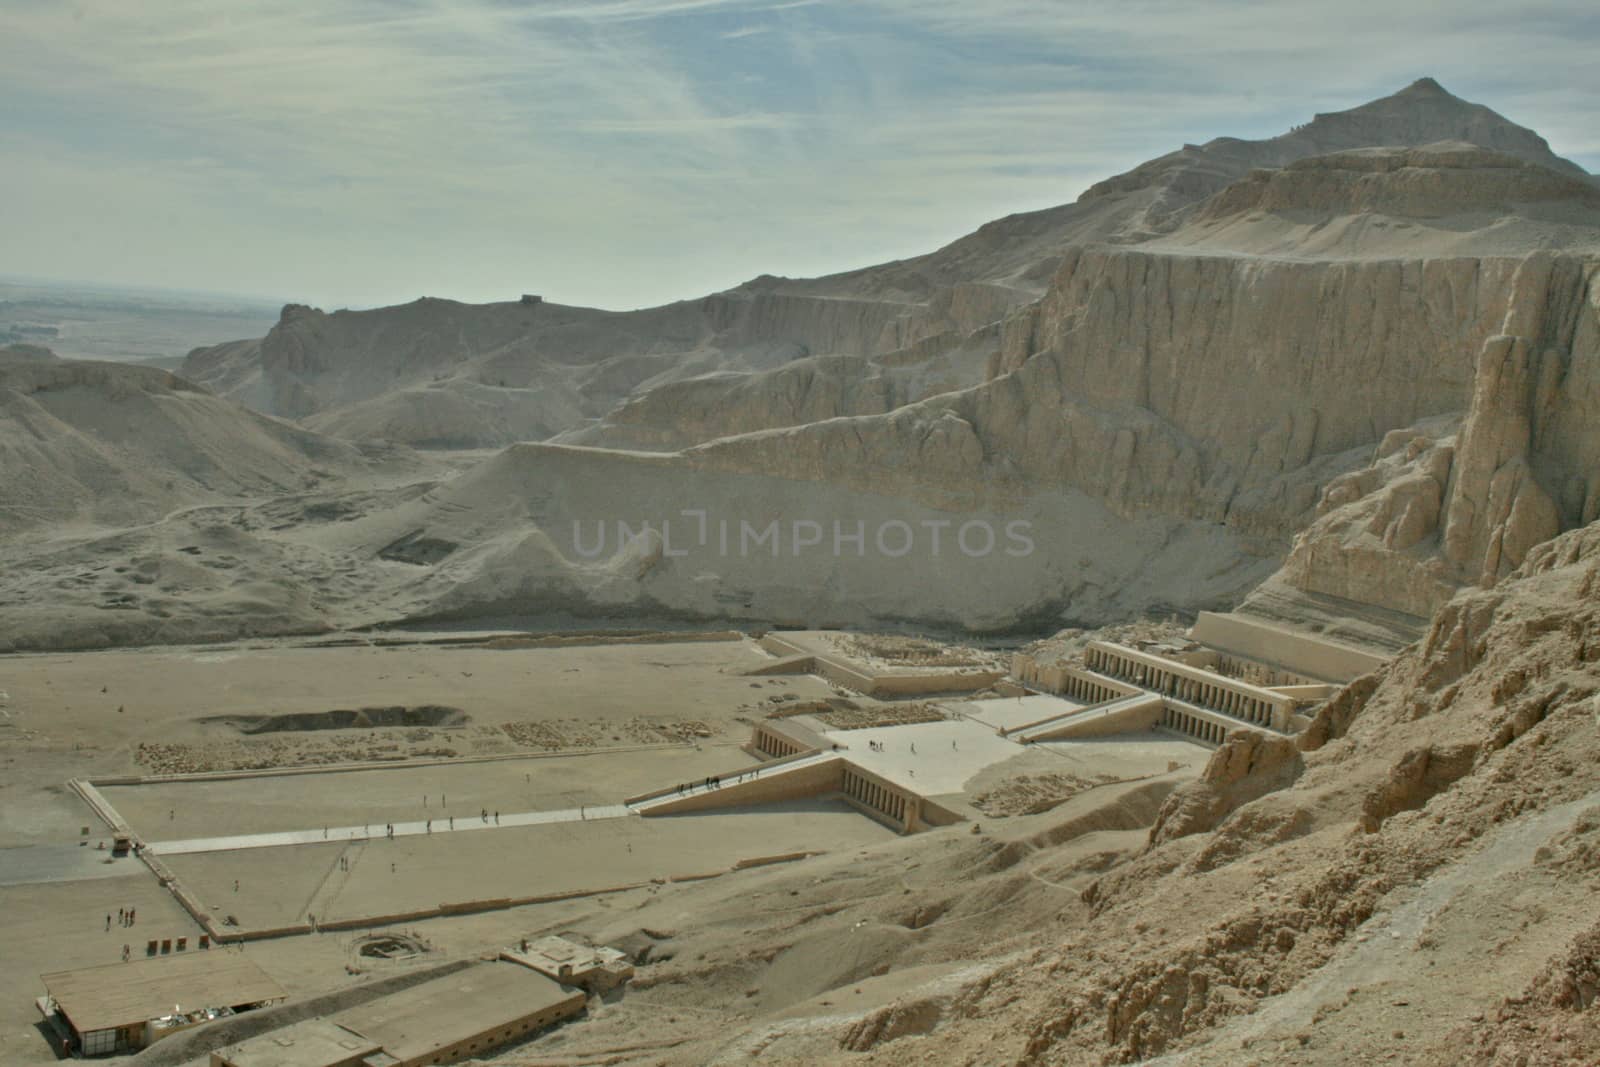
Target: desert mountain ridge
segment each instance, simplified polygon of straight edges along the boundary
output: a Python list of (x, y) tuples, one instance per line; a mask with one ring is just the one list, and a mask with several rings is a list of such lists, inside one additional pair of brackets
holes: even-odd
[[(3, 826), (18, 958), (77, 953), (101, 975), (200, 959), (245, 960), (221, 939), (256, 934), (247, 955), (294, 986), (286, 1003), (181, 1028), (129, 1061), (151, 1067), (312, 1054), (319, 1028), (334, 1060), (360, 1057), (345, 1011), (392, 1017), (412, 981), (517, 965), (493, 957), (552, 930), (622, 951), (631, 980), (552, 1033), (518, 1032), (516, 1057), (624, 1065), (1061, 1065), (1593, 1065), (1600, 1049), (1600, 207), (1594, 182), (1529, 131), (1427, 80), (1264, 141), (1211, 140), (1109, 178), (1069, 205), (997, 221), (926, 256), (814, 280), (763, 277), (722, 294), (638, 312), (431, 300), (360, 313), (289, 306), (267, 337), (194, 351), (182, 373), (0, 349), (0, 652), (108, 653), (0, 656)], [(888, 747), (923, 801), (958, 820), (920, 828), (781, 781)], [(805, 637), (888, 673), (956, 664), (989, 690), (879, 700), (794, 652)], [(1202, 642), (1205, 610), (1362, 665), (1328, 673)], [(165, 839), (107, 879), (80, 796), (110, 825)], [(0, 1040), (40, 1064), (58, 1055), (52, 1022), (40, 1023), (21, 994)], [(137, 943), (198, 920), (214, 948), (133, 963)], [(106, 887), (140, 882), (138, 935), (113, 933)], [(487, 1056), (514, 1030), (499, 1024), (452, 1047)], [(930, 632), (993, 638), (1000, 651), (932, 642)], [(951, 773), (961, 756), (995, 745), (1001, 762)], [(828, 816), (808, 843), (775, 830)], [(1286, 714), (1248, 719), (1261, 696)], [(728, 872), (706, 858), (728, 838)], [(585, 881), (541, 884), (554, 867)]]
[[(318, 460), (235, 463), (245, 474), (195, 495), (127, 478), (143, 521), (200, 498), (228, 504), (125, 535), (155, 559), (214, 540), (254, 580), (286, 573), (300, 603), (285, 628), (485, 617), (616, 617), (890, 626), (1007, 633), (1238, 604), (1270, 616), (1381, 621), (1387, 634), (1413, 634), (1462, 585), (1497, 581), (1543, 541), (1600, 515), (1596, 266), (1600, 261), (1600, 210), (1593, 181), (1533, 133), (1424, 79), (1393, 95), (1258, 142), (1224, 138), (1186, 147), (1090, 188), (1075, 204), (1000, 220), (925, 256), (809, 281), (764, 277), (723, 293), (636, 312), (606, 312), (523, 300), (479, 306), (426, 298), (399, 307), (331, 314), (291, 304), (267, 337), (194, 351), (183, 365), (193, 408), (245, 402), (236, 424), (311, 457), (382, 455), (403, 478), (317, 474)], [(32, 587), (78, 578), (43, 633), (19, 627), (14, 644), (173, 639), (186, 633), (183, 566), (145, 591), (79, 568), (93, 538), (12, 579)], [(991, 532), (987, 553), (923, 543), (905, 558), (856, 551), (872, 533), (904, 523), (931, 533), (947, 523)], [(82, 467), (84, 443), (34, 430), (20, 478)], [(781, 548), (716, 541), (712, 529), (763, 531), (775, 521), (788, 532)], [(107, 402), (133, 386), (100, 372), (62, 394)], [(844, 537), (844, 552), (800, 552), (796, 522)], [(1001, 552), (1010, 525), (1028, 531), (1026, 556)], [(705, 523), (684, 557), (686, 509)], [(593, 555), (579, 544), (597, 530), (616, 535)], [(100, 602), (122, 605), (110, 629)]]
[[(870, 383), (857, 411), (812, 401), (796, 411), (746, 416), (738, 425), (871, 413), (982, 380), (995, 325), (1047, 291), (1065, 248), (1096, 244), (1140, 244), (1177, 232), (1199, 212), (1213, 224), (1253, 183), (1214, 206), (1206, 201), (1260, 169), (1279, 170), (1299, 161), (1365, 149), (1467, 143), (1486, 151), (1482, 158), (1435, 153), (1390, 176), (1389, 187), (1416, 187), (1418, 170), (1464, 169), (1471, 203), (1418, 188), (1414, 197), (1434, 224), (1385, 246), (1323, 240), (1313, 255), (1437, 255), (1446, 249), (1423, 238), (1447, 235), (1460, 250), (1519, 254), (1542, 247), (1600, 247), (1589, 178), (1580, 167), (1552, 153), (1543, 138), (1480, 105), (1463, 102), (1426, 77), (1394, 95), (1342, 112), (1321, 115), (1283, 136), (1257, 141), (1224, 138), (1188, 146), (1090, 187), (1073, 204), (999, 219), (927, 255), (809, 280), (763, 276), (722, 293), (628, 313), (555, 305), (538, 299), (477, 306), (425, 297), (405, 306), (329, 314), (292, 304), (266, 338), (196, 350), (185, 364), (184, 375), (271, 414), (308, 419), (313, 427), (352, 437), (382, 437), (425, 447), (483, 447), (559, 436), (582, 443), (661, 448), (675, 443), (631, 439), (627, 430), (595, 425), (628, 399), (641, 399), (660, 387), (703, 378), (712, 394), (738, 375), (778, 375), (779, 402), (809, 357), (863, 360)], [(1570, 232), (1547, 236), (1538, 227), (1547, 210), (1525, 217), (1523, 197), (1540, 205), (1574, 200)], [(1532, 166), (1517, 188), (1497, 180), (1510, 159)], [(1544, 170), (1570, 180), (1556, 188), (1533, 188)], [(832, 366), (810, 376), (842, 391)], [(1475, 248), (1468, 237), (1482, 230), (1492, 230)], [(1288, 182), (1306, 188), (1308, 175), (1295, 173)], [(1460, 219), (1472, 209), (1496, 218)]]

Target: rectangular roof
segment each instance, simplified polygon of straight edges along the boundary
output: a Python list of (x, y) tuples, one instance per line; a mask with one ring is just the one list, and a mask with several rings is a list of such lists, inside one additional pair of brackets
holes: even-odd
[(479, 964), (336, 1014), (332, 1020), (379, 1044), (383, 1050), (401, 1061), (409, 1061), (428, 1052), (502, 1028), (514, 1020), (573, 1001), (581, 1005), (586, 1000), (584, 993), (568, 989), (527, 967), (501, 962)]
[(236, 1045), (217, 1050), (226, 1062), (236, 1067), (339, 1067), (359, 1061), (380, 1049), (375, 1042), (326, 1020), (312, 1019), (261, 1035)]
[(176, 1005), (184, 1011), (249, 1004), (284, 999), (286, 993), (274, 979), (240, 952), (214, 949), (41, 975), (42, 982), (60, 1009), (79, 1033), (131, 1025), (172, 1013)]

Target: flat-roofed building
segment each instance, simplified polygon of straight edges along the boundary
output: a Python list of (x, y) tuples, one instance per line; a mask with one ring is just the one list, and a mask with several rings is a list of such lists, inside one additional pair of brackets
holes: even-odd
[(40, 975), (48, 994), (38, 1002), (42, 1014), (67, 1030), (72, 1047), (83, 1056), (141, 1049), (164, 1037), (215, 1018), (283, 1000), (287, 996), (279, 983), (239, 952), (209, 951), (182, 954)]
[(474, 966), (412, 987), (332, 1016), (331, 1021), (379, 1045), (381, 1053), (369, 1054), (365, 1061), (387, 1067), (415, 1067), (450, 1063), (483, 1054), (583, 1012), (587, 998), (582, 991), (566, 987), (526, 967), (498, 961)]
[(524, 942), (519, 947), (502, 950), (500, 959), (526, 966), (566, 985), (578, 986), (592, 993), (603, 993), (623, 984), (633, 977), (635, 970), (627, 955), (617, 949), (584, 945), (558, 936), (548, 936), (532, 942)]
[(313, 1018), (210, 1053), (210, 1067), (363, 1067), (372, 1055), (382, 1050), (377, 1043), (329, 1020)]

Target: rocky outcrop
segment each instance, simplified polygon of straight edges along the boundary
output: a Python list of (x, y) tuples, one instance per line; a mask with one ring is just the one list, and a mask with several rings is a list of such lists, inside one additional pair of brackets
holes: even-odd
[(1595, 418), (1600, 392), (1600, 263), (1537, 255), (1522, 263), (1501, 334), (1486, 341), (1480, 352), (1473, 398), (1453, 472), (1444, 540), (1445, 556), (1469, 579), (1488, 584), (1520, 564), (1532, 547), (1564, 529), (1589, 522), (1600, 513), (1600, 427)]
[(1149, 848), (1183, 837), (1214, 830), (1230, 813), (1253, 800), (1291, 785), (1303, 769), (1303, 761), (1293, 738), (1271, 736), (1253, 731), (1234, 731), (1211, 756), (1199, 778), (1175, 790), (1164, 803), (1149, 834)]
[(1372, 465), (1334, 478), (1323, 490), (1315, 518), (1295, 539), (1280, 575), (1288, 584), (1307, 593), (1333, 596), (1427, 618), (1455, 592), (1455, 576), (1439, 554), (1439, 527), (1453, 459), (1457, 419), (1448, 416), (1427, 427), (1390, 431), (1379, 446)]
[(1428, 617), (1463, 583), (1490, 585), (1521, 564), (1536, 545), (1600, 516), (1600, 439), (1593, 413), (1600, 410), (1600, 260), (1539, 255), (1517, 260), (1505, 290), (1499, 328), (1478, 346), (1469, 400), (1458, 428), (1451, 420), (1393, 432), (1380, 444), (1372, 464), (1331, 481), (1323, 492), (1316, 519), (1296, 538), (1282, 576), (1296, 587)]
[(1307, 211), (1330, 215), (1375, 212), (1417, 218), (1439, 217), (1474, 211), (1510, 211), (1516, 205), (1551, 201), (1600, 208), (1600, 189), (1581, 175), (1562, 171), (1463, 142), (1446, 142), (1410, 149), (1370, 148), (1300, 159), (1281, 168), (1256, 170), (1208, 200), (1194, 214), (1195, 223), (1213, 222), (1222, 217), (1256, 211), (1282, 212)]

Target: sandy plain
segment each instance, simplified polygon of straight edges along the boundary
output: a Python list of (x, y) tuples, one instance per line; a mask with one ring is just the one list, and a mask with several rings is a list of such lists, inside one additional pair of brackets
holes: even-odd
[[(594, 1004), (594, 1018), (668, 1011), (663, 1049), (704, 1020), (797, 1010), (848, 971), (868, 980), (860, 1004), (889, 999), (912, 978), (882, 974), (918, 936), (899, 924), (854, 938), (833, 931), (753, 986), (745, 984), (794, 938), (784, 931), (875, 900), (898, 908), (924, 858), (977, 842), (966, 824), (905, 839), (831, 797), (644, 820), (615, 807), (628, 796), (754, 765), (741, 747), (753, 722), (788, 704), (841, 698), (836, 688), (810, 675), (752, 678), (743, 673), (771, 659), (749, 638), (536, 648), (483, 647), (478, 635), (414, 635), (403, 644), (278, 640), (226, 645), (4, 657), (0, 666), (6, 725), (0, 733), (0, 938), (23, 964), (0, 973), (0, 1062), (28, 1064), (53, 1060), (32, 1004), (43, 972), (118, 961), (125, 943), (137, 958), (149, 938), (198, 938), (200, 928), (139, 860), (103, 861), (104, 826), (66, 785), (68, 779), (158, 775), (139, 784), (104, 784), (101, 792), (223, 928), (248, 931), (306, 922), (357, 922), (352, 928), (248, 942), (243, 948), (298, 998), (354, 988), (362, 981), (480, 954), (522, 936), (558, 930), (656, 949), (630, 1007)], [(940, 772), (940, 791), (980, 786), (991, 793), (1019, 775), (1029, 804), (1047, 778), (1071, 779), (1047, 804), (1132, 806), (1074, 844), (1072, 855), (1129, 847), (1160, 796), (1203, 764), (1204, 749), (1170, 738), (1117, 747), (1109, 774), (1091, 781), (1095, 748), (994, 752)], [(992, 728), (969, 721), (835, 732), (847, 750), (866, 749), (865, 736), (975, 746)], [(431, 724), (354, 727), (326, 713), (367, 708), (448, 709)], [(567, 895), (540, 903), (409, 921), (359, 921), (467, 901)], [(428, 948), (408, 961), (362, 956), (363, 937), (393, 929), (406, 930)], [(437, 818), (436, 831), (385, 839), (383, 825)], [(1054, 873), (1033, 872), (1028, 884), (1051, 901), (1068, 893)], [(538, 1040), (553, 1052), (591, 1039), (567, 1027)], [(952, 969), (929, 958), (905, 973), (928, 982)], [(790, 853), (812, 856), (768, 867), (735, 869), (742, 861)], [(356, 839), (317, 841), (321, 828), (372, 827)], [(200, 850), (184, 844), (221, 836), (231, 847)], [(115, 922), (121, 907), (138, 909), (134, 929)], [(591, 1035), (605, 1045), (615, 1036), (609, 1026)], [(1031, 817), (1007, 820), (1020, 835)], [(1170, 775), (1173, 753), (1190, 757)], [(868, 713), (877, 701), (850, 695)]]

